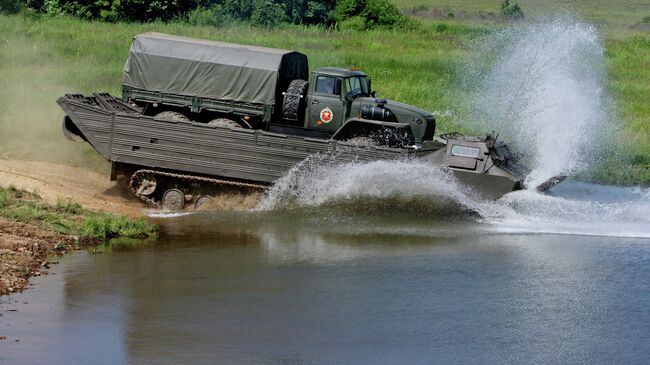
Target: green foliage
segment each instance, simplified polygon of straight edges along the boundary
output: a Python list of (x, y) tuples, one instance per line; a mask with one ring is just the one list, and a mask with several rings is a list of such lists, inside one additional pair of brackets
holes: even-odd
[(363, 17), (359, 16), (353, 16), (351, 17), (339, 22), (338, 24), (339, 30), (347, 32), (364, 31), (366, 28), (366, 21)]
[(402, 29), (413, 28), (414, 24), (406, 16), (402, 15), (398, 8), (394, 4), (388, 0), (339, 0), (333, 12), (333, 16), (342, 30), (353, 30), (360, 31), (379, 28), (397, 28)]
[(6, 189), (0, 189), (0, 209), (4, 208), (14, 202), (14, 196)]
[(131, 219), (123, 217), (118, 217), (104, 213), (91, 215), (84, 219), (81, 225), (81, 235), (84, 237), (100, 239), (119, 237), (132, 238), (140, 238), (155, 237), (158, 229), (141, 218), (137, 219)]
[(335, 0), (223, 0), (223, 2), (216, 1), (222, 8), (224, 13), (229, 17), (243, 21), (249, 21), (254, 25), (269, 27), (282, 23), (305, 24), (327, 24), (331, 21), (330, 13), (334, 6)]
[(519, 18), (523, 18), (524, 14), (518, 3), (510, 3), (510, 0), (503, 0), (500, 7), (501, 15), (508, 18), (515, 19)]
[(16, 0), (0, 0), (0, 14), (14, 14), (18, 13), (22, 9), (24, 1)]
[(286, 10), (283, 4), (269, 0), (254, 0), (252, 15), (250, 20), (253, 24), (264, 27), (272, 27), (277, 25), (277, 24), (286, 22), (288, 19), (286, 14)]
[(75, 215), (79, 215), (84, 212), (83, 208), (79, 204), (72, 201), (68, 199), (58, 199), (55, 208), (57, 212)]
[[(181, 19), (192, 25), (203, 26), (221, 26), (229, 20), (236, 20), (250, 22), (254, 25), (266, 27), (271, 27), (281, 23), (308, 24), (321, 24), (330, 22), (330, 12), (335, 5), (335, 0), (182, 0), (160, 1), (126, 0), (30, 0), (30, 7), (51, 15), (69, 14), (84, 19), (98, 19), (111, 22), (120, 21), (146, 21), (161, 20), (166, 21)], [(0, 4), (7, 1), (20, 1), (18, 0), (0, 0)]]
[(45, 13), (53, 15), (69, 14), (84, 19), (99, 19), (112, 22), (120, 20), (135, 21), (147, 21), (159, 19), (164, 20), (170, 20), (182, 15), (197, 7), (197, 2), (192, 0), (149, 1), (143, 0), (96, 0), (92, 1), (84, 0), (45, 0), (41, 8)]
[(184, 20), (190, 25), (195, 26), (206, 26), (215, 27), (222, 26), (228, 22), (231, 18), (225, 14), (221, 5), (213, 5), (211, 8), (199, 7), (188, 12)]
[(59, 200), (55, 206), (51, 206), (45, 203), (35, 194), (26, 192), (12, 187), (6, 188), (0, 187), (0, 216), (11, 220), (38, 225), (45, 229), (68, 235), (77, 235), (81, 238), (102, 239), (107, 239), (115, 237), (136, 238), (156, 237), (158, 228), (141, 218), (137, 219), (116, 216), (105, 213), (97, 213), (86, 211), (78, 204), (70, 200)]
[(304, 24), (316, 24), (329, 23), (331, 19), (330, 13), (333, 7), (334, 1), (307, 1), (307, 6), (303, 13), (293, 13), (292, 18), (294, 23), (299, 23), (295, 19), (299, 19)]
[(642, 18), (641, 23), (646, 24), (650, 24), (650, 16), (646, 16)]

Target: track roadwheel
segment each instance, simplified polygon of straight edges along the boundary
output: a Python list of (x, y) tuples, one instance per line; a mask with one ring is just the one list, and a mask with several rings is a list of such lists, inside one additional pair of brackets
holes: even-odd
[(162, 204), (164, 208), (173, 211), (177, 211), (182, 209), (184, 205), (185, 201), (185, 196), (181, 190), (175, 189), (168, 189), (164, 194), (162, 200)]
[(224, 118), (218, 118), (212, 120), (207, 124), (209, 125), (218, 127), (233, 128), (241, 128), (241, 124), (240, 126), (236, 121), (230, 119)]
[(198, 210), (204, 209), (208, 207), (213, 201), (213, 197), (206, 195), (202, 195), (196, 199), (195, 205), (195, 209)]
[(172, 111), (165, 111), (155, 115), (154, 118), (157, 119), (168, 120), (178, 122), (190, 122), (190, 119), (184, 115), (178, 112)]
[(283, 113), (283, 119), (291, 121), (297, 121), (301, 113), (304, 103), (302, 98), (305, 94), (308, 82), (304, 80), (297, 79), (292, 81), (289, 86), (286, 93), (284, 94), (282, 111)]

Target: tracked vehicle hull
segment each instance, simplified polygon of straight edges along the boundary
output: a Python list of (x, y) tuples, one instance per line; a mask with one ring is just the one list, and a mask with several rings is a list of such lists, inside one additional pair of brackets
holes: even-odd
[[(423, 158), (430, 161), (433, 166), (444, 166), (454, 172), (459, 179), (471, 185), (476, 192), (486, 197), (495, 198), (514, 190), (522, 188), (526, 170), (516, 167), (512, 161), (509, 168), (495, 164), (485, 140), (476, 139), (459, 140), (459, 144), (480, 150), (480, 154), (473, 158), (453, 156), (447, 146), (454, 140), (450, 139), (426, 143), (416, 148), (361, 147), (333, 139), (322, 139), (257, 130), (225, 127), (187, 121), (164, 120), (144, 115), (142, 111), (108, 94), (95, 94), (88, 96), (69, 94), (56, 100), (66, 114), (63, 131), (70, 139), (86, 141), (113, 165), (112, 179), (120, 173), (139, 177), (130, 183), (134, 194), (153, 206), (164, 206), (164, 195), (167, 190), (179, 190), (187, 203), (196, 204), (201, 196), (218, 193), (218, 189), (203, 189), (202, 185), (225, 185), (240, 186), (246, 189), (262, 189), (286, 174), (293, 166), (314, 154), (330, 155), (343, 162)], [(145, 170), (155, 175), (154, 182), (141, 178), (144, 174), (140, 170)], [(172, 194), (175, 202), (182, 195), (176, 192)]]

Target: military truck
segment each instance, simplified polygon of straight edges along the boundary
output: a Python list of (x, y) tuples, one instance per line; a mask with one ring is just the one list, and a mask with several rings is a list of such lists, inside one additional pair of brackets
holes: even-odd
[(383, 159), (421, 158), (431, 162), (433, 168), (446, 168), (453, 172), (458, 179), (472, 185), (479, 194), (492, 198), (522, 188), (527, 171), (509, 150), (507, 145), (493, 136), (473, 137), (451, 134), (434, 137), (436, 122), (433, 115), (416, 107), (377, 97), (369, 77), (361, 71), (338, 68), (321, 68), (309, 73), (307, 57), (300, 52), (193, 39), (156, 33), (147, 33), (134, 37), (123, 74), (121, 99), (103, 92), (91, 95), (67, 94), (56, 101), (65, 112), (63, 130), (68, 139), (88, 141), (111, 165), (111, 180), (125, 174), (134, 194), (152, 206), (175, 210), (203, 205), (227, 189), (264, 189), (305, 158), (318, 153), (343, 161), (369, 161)]
[[(338, 139), (373, 136), (380, 143), (401, 146), (432, 139), (435, 131), (435, 119), (430, 113), (408, 105), (377, 98), (371, 87), (371, 80), (364, 72), (337, 68), (321, 68), (309, 74), (307, 57), (299, 52), (193, 39), (156, 33), (146, 33), (135, 37), (125, 66), (122, 83), (123, 100), (143, 109), (145, 115), (178, 120), (191, 120), (220, 126), (256, 129), (320, 138), (329, 138), (336, 133)], [(400, 133), (384, 133), (388, 131), (397, 132), (403, 126), (395, 123), (409, 124), (416, 140), (410, 140)]]

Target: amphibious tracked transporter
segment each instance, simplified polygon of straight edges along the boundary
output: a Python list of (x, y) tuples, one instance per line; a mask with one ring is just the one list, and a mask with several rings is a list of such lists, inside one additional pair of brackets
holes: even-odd
[(320, 68), (309, 75), (306, 55), (297, 52), (200, 40), (147, 32), (134, 38), (123, 75), (121, 100), (103, 92), (89, 96), (67, 94), (56, 101), (65, 112), (63, 130), (68, 139), (88, 141), (112, 165), (111, 180), (121, 174), (130, 177), (129, 184), (134, 194), (153, 206), (176, 210), (189, 206), (200, 207), (215, 195), (231, 189), (263, 189), (285, 174), (297, 163), (318, 152), (343, 161), (368, 161), (382, 159), (421, 158), (431, 162), (432, 167), (449, 168), (458, 179), (471, 185), (478, 194), (491, 198), (522, 188), (526, 172), (506, 146), (491, 135), (481, 138), (450, 134), (434, 137), (435, 120), (432, 114), (412, 106), (379, 98), (371, 88), (371, 81), (363, 72), (336, 68)]

